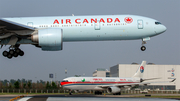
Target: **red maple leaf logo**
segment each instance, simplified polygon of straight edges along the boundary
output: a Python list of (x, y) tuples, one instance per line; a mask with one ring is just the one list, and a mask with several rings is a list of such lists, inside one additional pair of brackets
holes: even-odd
[(127, 17), (123, 20), (127, 23), (132, 23), (133, 19), (131, 17)]

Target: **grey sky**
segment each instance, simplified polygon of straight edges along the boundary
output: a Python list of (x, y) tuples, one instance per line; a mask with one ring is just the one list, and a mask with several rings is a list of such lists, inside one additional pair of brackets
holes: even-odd
[(160, 35), (153, 37), (146, 44), (147, 49), (144, 53), (140, 50), (141, 44), (141, 40), (121, 41), (87, 42), (64, 42), (62, 51), (52, 52), (46, 52), (31, 45), (21, 45), (21, 49), (26, 53), (23, 57), (14, 58), (10, 60), (6, 58), (4, 58), (1, 54), (4, 50), (8, 48), (7, 46), (2, 48), (0, 52), (0, 79), (23, 79), (21, 78), (36, 80), (35, 78), (45, 80), (50, 80), (47, 75), (50, 73), (56, 73), (56, 80), (62, 80), (65, 76), (65, 67), (68, 71), (68, 76), (73, 76), (77, 74), (82, 75), (85, 73), (85, 76), (92, 76), (93, 71), (98, 68), (104, 68), (109, 69), (109, 67), (120, 63), (125, 64), (129, 64), (133, 62), (141, 63), (142, 60), (146, 60), (147, 62), (151, 62), (157, 64), (180, 64), (180, 29), (180, 11), (180, 0), (28, 0), (0, 0), (0, 17), (23, 17), (46, 16), (71, 16), (72, 14), (77, 15), (100, 15), (123, 14), (128, 14), (139, 15), (149, 17), (155, 19), (159, 21), (167, 27), (167, 31)]

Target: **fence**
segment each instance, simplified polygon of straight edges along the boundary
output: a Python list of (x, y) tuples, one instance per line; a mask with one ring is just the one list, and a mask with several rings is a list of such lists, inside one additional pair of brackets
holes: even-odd
[(180, 94), (180, 91), (176, 90), (156, 90), (158, 91), (154, 90), (149, 90), (145, 91), (147, 90), (142, 91), (138, 90), (124, 90), (126, 91), (121, 91), (122, 94)]
[(41, 90), (35, 89), (0, 89), (0, 93), (68, 93), (69, 91), (68, 90), (64, 90), (52, 89), (45, 89)]
[[(42, 90), (36, 89), (0, 89), (0, 93), (69, 93), (69, 90), (59, 89), (40, 89)], [(125, 90), (120, 92), (123, 94), (140, 94), (144, 93), (151, 94), (180, 94), (180, 91), (174, 90), (157, 90), (159, 91), (151, 90), (144, 91), (136, 90)], [(94, 91), (84, 91), (86, 92), (82, 92), (85, 93), (94, 93)], [(103, 93), (107, 93), (107, 91), (103, 91)], [(75, 92), (73, 91), (72, 91), (73, 93)]]

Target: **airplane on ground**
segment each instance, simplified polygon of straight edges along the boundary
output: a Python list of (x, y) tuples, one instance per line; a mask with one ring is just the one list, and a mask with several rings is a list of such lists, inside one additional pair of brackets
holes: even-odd
[(133, 40), (142, 39), (142, 45), (141, 50), (145, 52), (146, 48), (144, 45), (151, 37), (158, 35), (166, 31), (166, 27), (156, 20), (147, 17), (132, 15), (94, 15), (92, 16), (65, 16), (43, 17), (28, 17), (6, 18), (0, 18), (0, 41), (1, 49), (5, 45), (10, 45), (9, 51), (3, 51), (3, 56), (10, 59), (13, 57), (23, 56), (24, 52), (19, 48), (21, 44), (31, 44), (37, 47), (42, 49), (44, 51), (58, 51), (63, 49), (63, 42), (87, 41), (97, 41), (120, 40)]
[[(174, 79), (170, 81), (152, 82), (144, 82), (144, 81), (156, 79), (160, 79), (159, 78), (155, 78), (143, 79), (143, 75), (146, 63), (146, 61), (142, 61), (141, 65), (139, 67), (136, 72), (131, 78), (127, 78), (123, 77), (122, 78), (116, 77), (70, 77), (63, 79), (64, 80), (60, 83), (62, 87), (64, 87), (66, 89), (79, 91), (94, 90), (95, 90), (95, 94), (102, 94), (102, 92), (100, 91), (107, 90), (108, 93), (112, 93), (114, 95), (121, 95), (121, 90), (129, 88), (140, 85), (146, 85), (152, 83), (160, 83), (173, 82), (176, 80)], [(71, 91), (69, 94), (71, 95)]]

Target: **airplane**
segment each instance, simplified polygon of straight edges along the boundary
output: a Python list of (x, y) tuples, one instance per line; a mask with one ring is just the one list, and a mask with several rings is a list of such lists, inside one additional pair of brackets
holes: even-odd
[(145, 52), (146, 48), (144, 45), (152, 37), (160, 34), (166, 31), (166, 27), (156, 20), (151, 18), (141, 16), (133, 15), (91, 15), (89, 16), (63, 16), (41, 17), (24, 17), (0, 18), (0, 41), (1, 49), (5, 45), (10, 45), (10, 47), (2, 53), (4, 57), (11, 59), (13, 57), (23, 56), (24, 52), (19, 48), (21, 44), (30, 44), (42, 49), (44, 51), (59, 51), (63, 49), (63, 42), (89, 41), (97, 41), (120, 40), (133, 40), (142, 39), (142, 45), (141, 50)]
[[(142, 61), (141, 65), (139, 67), (136, 72), (131, 78), (124, 77), (118, 78), (120, 77), (70, 77), (63, 79), (64, 80), (60, 83), (63, 88), (71, 90), (80, 91), (78, 92), (89, 90), (94, 90), (95, 92), (95, 94), (101, 95), (102, 93), (101, 91), (107, 90), (107, 92), (112, 94), (115, 95), (121, 95), (121, 90), (127, 89), (133, 87), (140, 85), (146, 85), (152, 83), (162, 83), (173, 82), (177, 79), (174, 78), (170, 81), (152, 82), (143, 82), (148, 80), (161, 79), (159, 78), (155, 78), (143, 79), (144, 69), (145, 69), (146, 61)], [(71, 91), (69, 94), (71, 95)]]

